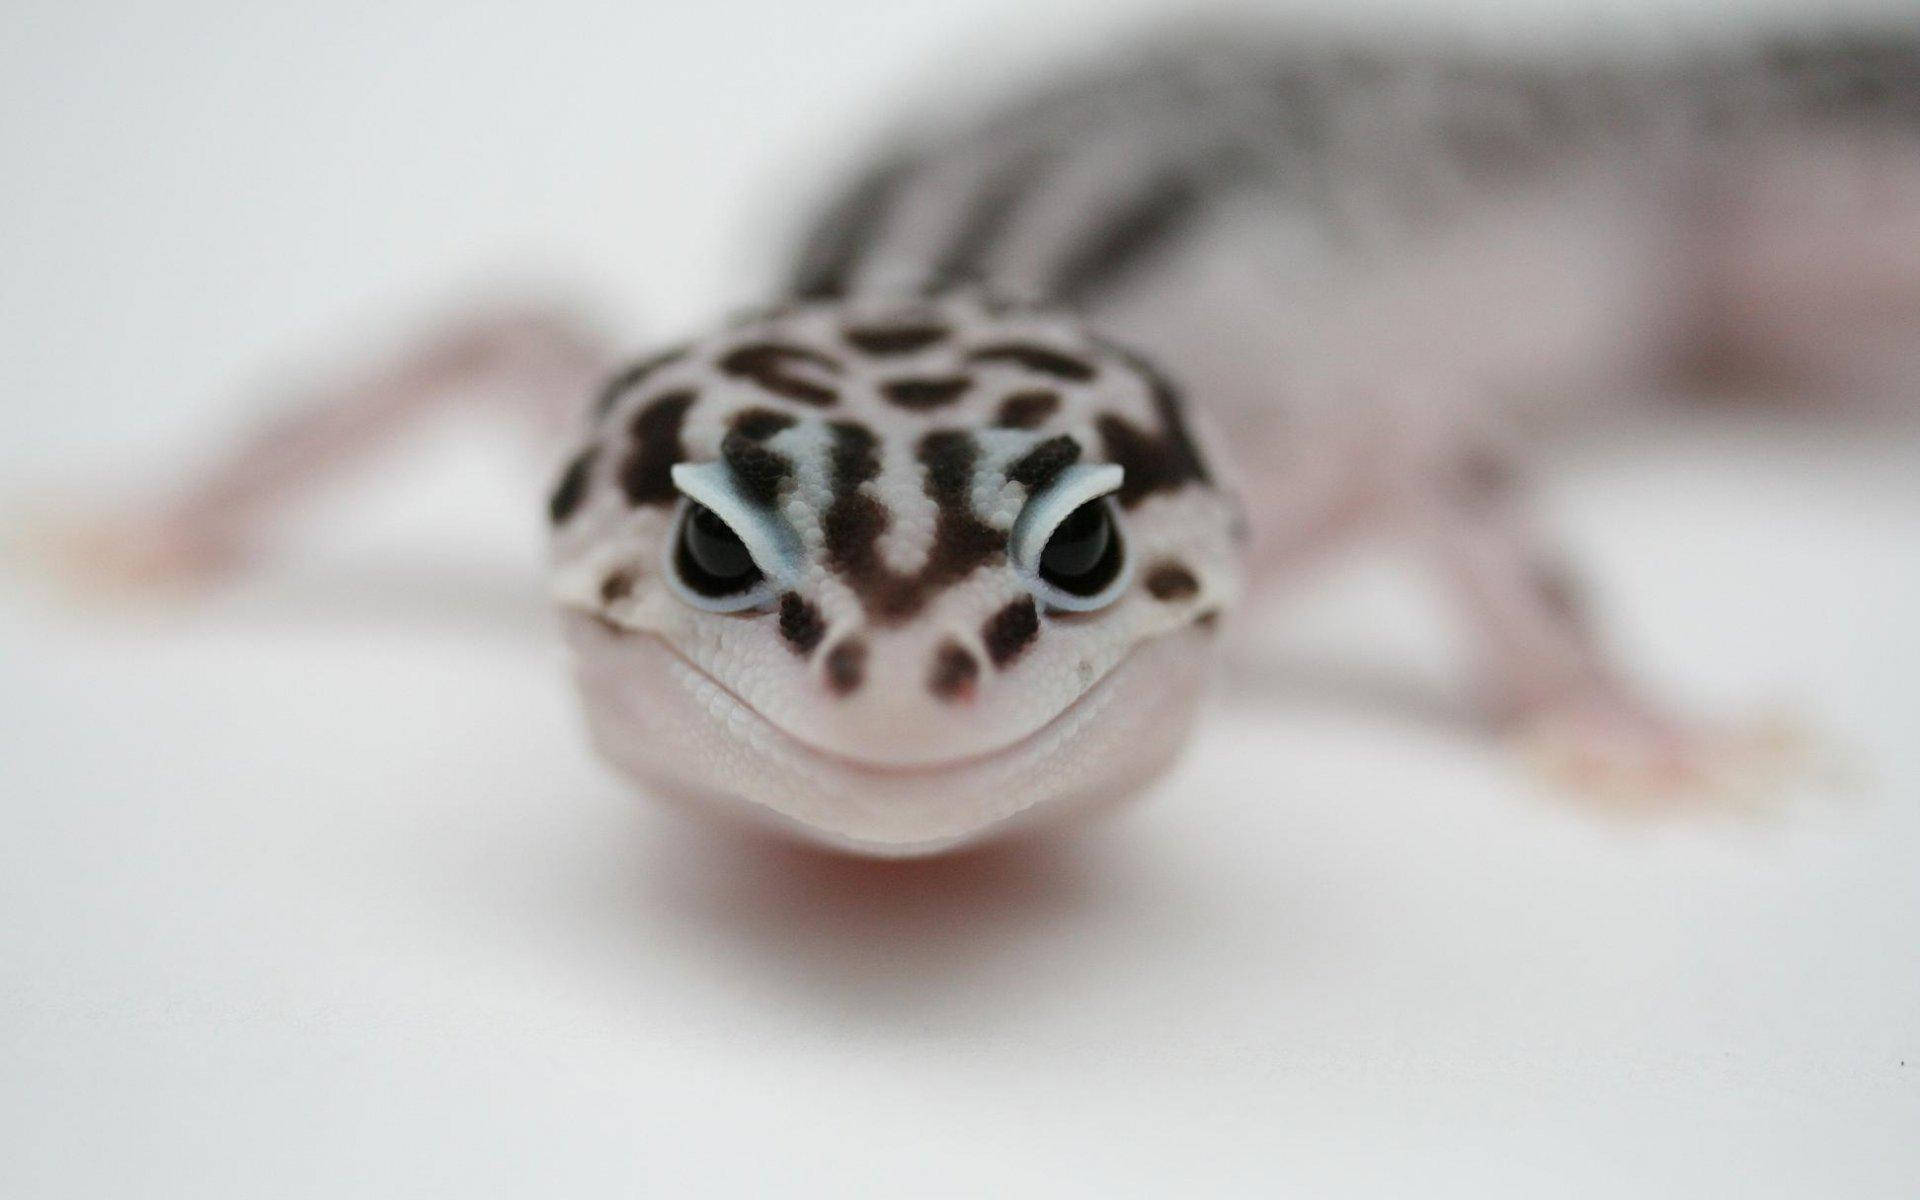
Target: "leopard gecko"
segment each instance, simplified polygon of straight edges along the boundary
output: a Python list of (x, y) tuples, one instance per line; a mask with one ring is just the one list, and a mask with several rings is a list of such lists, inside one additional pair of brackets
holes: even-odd
[(550, 580), (593, 743), (653, 794), (746, 813), (853, 852), (898, 856), (943, 850), (1135, 792), (1168, 764), (1187, 737), (1222, 635), (1248, 589), (1297, 576), (1361, 529), (1393, 532), (1438, 574), (1468, 625), (1490, 713), (1610, 777), (1652, 790), (1693, 787), (1755, 744), (1669, 714), (1614, 669), (1527, 500), (1518, 428), (1692, 362), (1749, 360), (1857, 377), (1910, 349), (1920, 276), (1920, 39), (1901, 33), (1796, 37), (1578, 61), (1453, 49), (1385, 48), (1250, 28), (1190, 32), (1068, 71), (983, 113), (909, 123), (851, 177), (799, 240), (774, 301), (699, 337), (620, 364), (595, 337), (548, 311), (485, 312), (315, 398), (116, 530), (121, 556), (183, 574), (225, 562), (305, 483), (450, 396), (510, 396), (567, 431), (549, 498)]

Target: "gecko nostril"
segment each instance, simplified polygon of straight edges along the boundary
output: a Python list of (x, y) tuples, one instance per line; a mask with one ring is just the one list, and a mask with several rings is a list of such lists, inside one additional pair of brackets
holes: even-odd
[(631, 595), (636, 581), (636, 572), (629, 569), (620, 569), (609, 573), (602, 582), (600, 589), (600, 595), (603, 602), (610, 604), (626, 598)]
[(1193, 598), (1200, 590), (1199, 582), (1190, 569), (1177, 562), (1169, 560), (1155, 565), (1147, 574), (1144, 581), (1147, 591), (1156, 599), (1167, 602), (1174, 602)]
[(950, 702), (963, 702), (974, 697), (980, 672), (980, 663), (972, 653), (955, 641), (950, 640), (943, 643), (935, 653), (928, 679), (929, 690), (939, 699)]

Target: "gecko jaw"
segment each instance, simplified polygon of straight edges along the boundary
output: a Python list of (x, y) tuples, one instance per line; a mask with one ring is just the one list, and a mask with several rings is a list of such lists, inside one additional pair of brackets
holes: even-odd
[(909, 765), (867, 762), (809, 744), (784, 730), (654, 636), (612, 633), (588, 617), (568, 615), (567, 632), (593, 738), (601, 752), (624, 771), (671, 797), (731, 803), (725, 807), (768, 818), (819, 841), (868, 854), (906, 856), (948, 850), (1046, 810), (1065, 812), (1134, 793), (1166, 766), (1183, 741), (1206, 676), (1205, 633), (1183, 629), (1143, 644), (1041, 727), (998, 749), (933, 763)]

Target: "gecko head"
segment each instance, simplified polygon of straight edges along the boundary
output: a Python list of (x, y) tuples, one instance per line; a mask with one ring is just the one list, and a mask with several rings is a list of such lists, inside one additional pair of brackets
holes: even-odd
[(956, 298), (808, 303), (764, 314), (621, 371), (601, 394), (552, 494), (552, 575), (596, 745), (618, 765), (667, 794), (767, 811), (822, 839), (877, 853), (922, 853), (967, 841), (1033, 810), (1057, 810), (1133, 791), (1169, 760), (1184, 736), (1209, 663), (1213, 629), (1239, 589), (1240, 538), (1234, 501), (1219, 488), (1174, 386), (1143, 360), (1061, 315)]

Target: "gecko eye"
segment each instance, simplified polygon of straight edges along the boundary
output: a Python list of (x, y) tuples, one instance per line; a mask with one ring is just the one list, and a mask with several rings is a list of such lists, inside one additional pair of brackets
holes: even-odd
[(683, 497), (669, 545), (666, 575), (679, 598), (696, 608), (717, 613), (770, 608), (781, 588), (792, 586), (804, 564), (803, 543), (774, 510), (742, 492), (730, 468), (723, 462), (675, 465), (672, 469), (673, 482)]
[(1103, 498), (1086, 502), (1075, 509), (1052, 532), (1042, 550), (1038, 566), (1040, 579), (1077, 596), (1097, 596), (1118, 573), (1123, 558), (1109, 503)]
[(765, 578), (737, 533), (717, 514), (703, 505), (690, 501), (681, 523), (675, 566), (683, 582), (694, 591), (707, 598), (727, 597), (749, 589)]
[(1061, 472), (1054, 482), (1029, 500), (1014, 523), (1010, 548), (1016, 572), (1039, 599), (1052, 608), (1069, 611), (1089, 611), (1106, 606), (1124, 592), (1130, 572), (1122, 530), (1110, 494), (1120, 487), (1125, 475), (1117, 465), (1075, 465)]
[(667, 552), (666, 575), (677, 597), (699, 610), (730, 613), (770, 607), (780, 589), (776, 580), (789, 586), (798, 568), (800, 551), (797, 536), (769, 510), (744, 499), (723, 464), (674, 467), (674, 479), (683, 496)]

